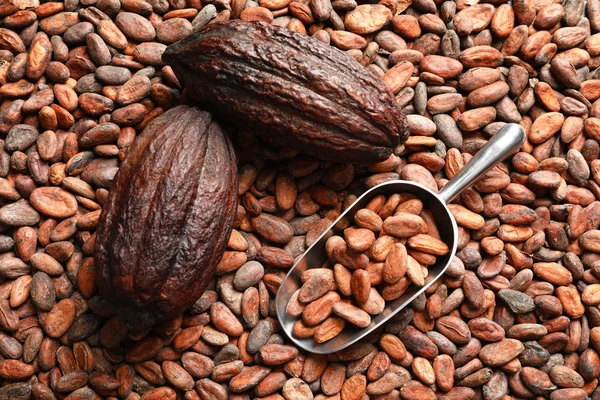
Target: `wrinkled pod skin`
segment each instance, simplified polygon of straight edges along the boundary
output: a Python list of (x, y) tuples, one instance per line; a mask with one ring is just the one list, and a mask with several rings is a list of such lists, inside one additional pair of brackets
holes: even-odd
[(128, 327), (139, 330), (173, 317), (193, 304), (205, 290), (223, 253), (231, 231), (237, 203), (237, 171), (234, 151), (228, 138), (217, 123), (213, 121), (210, 113), (187, 106), (179, 106), (168, 111), (150, 123), (133, 145), (115, 177), (99, 223), (95, 252), (95, 261), (101, 295), (113, 304)]
[(328, 161), (343, 161), (357, 163), (385, 160), (408, 136), (407, 121), (397, 104), (394, 96), (377, 76), (346, 54), (317, 40), (280, 27), (257, 22), (232, 21), (212, 23), (196, 34), (168, 47), (162, 59), (171, 65), (193, 99), (225, 120), (235, 122), (238, 127), (249, 129), (272, 146), (289, 148), (314, 155)]

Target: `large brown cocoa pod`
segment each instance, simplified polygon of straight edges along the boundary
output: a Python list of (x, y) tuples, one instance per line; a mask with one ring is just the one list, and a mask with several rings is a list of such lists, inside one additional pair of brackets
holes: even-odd
[(258, 135), (271, 145), (288, 147), (315, 155), (323, 159), (358, 163), (379, 161), (387, 158), (395, 148), (406, 140), (408, 133), (406, 121), (393, 95), (379, 78), (348, 55), (315, 39), (273, 25), (235, 20), (210, 24), (200, 32), (168, 47), (162, 59), (172, 66), (176, 74), (191, 94), (190, 98), (227, 120)]
[(96, 242), (95, 261), (101, 295), (113, 303), (126, 324), (132, 329), (143, 329), (175, 315), (193, 304), (207, 286), (226, 246), (231, 230), (237, 204), (237, 171), (234, 152), (229, 140), (218, 124), (213, 121), (210, 113), (186, 106), (180, 106), (170, 110), (151, 122), (130, 149), (114, 180), (99, 223)]

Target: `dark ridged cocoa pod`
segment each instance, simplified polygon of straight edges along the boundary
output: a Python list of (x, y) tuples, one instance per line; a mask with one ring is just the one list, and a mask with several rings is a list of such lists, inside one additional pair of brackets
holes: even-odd
[(114, 180), (100, 219), (96, 240), (95, 261), (101, 295), (113, 304), (128, 327), (138, 330), (146, 328), (157, 322), (171, 318), (193, 304), (206, 288), (221, 257), (230, 235), (237, 204), (237, 171), (234, 151), (228, 138), (209, 113), (187, 106), (179, 106), (168, 111), (151, 122), (131, 147)]
[(357, 163), (379, 161), (388, 157), (396, 146), (404, 142), (408, 135), (406, 120), (397, 104), (394, 96), (377, 76), (341, 51), (309, 37), (272, 25), (235, 20), (210, 24), (200, 32), (168, 47), (162, 59), (172, 66), (176, 74), (191, 94), (190, 98), (227, 120), (244, 129), (249, 129), (271, 145), (291, 148), (314, 155), (322, 159)]

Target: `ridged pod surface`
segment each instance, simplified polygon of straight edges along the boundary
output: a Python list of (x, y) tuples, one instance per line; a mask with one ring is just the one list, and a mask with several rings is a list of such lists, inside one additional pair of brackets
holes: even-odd
[(131, 328), (142, 329), (174, 316), (194, 303), (205, 289), (224, 250), (230, 234), (237, 204), (237, 171), (234, 151), (228, 138), (217, 123), (213, 121), (210, 113), (186, 106), (177, 106), (152, 121), (135, 142), (115, 177), (98, 226), (95, 253), (95, 262), (101, 294), (114, 305), (124, 321)]
[(191, 94), (190, 98), (241, 128), (248, 129), (273, 146), (291, 148), (312, 154), (322, 159), (357, 163), (378, 161), (387, 158), (395, 148), (406, 140), (408, 133), (406, 121), (393, 95), (379, 78), (345, 53), (319, 41), (283, 28), (262, 23), (235, 20), (210, 24), (200, 32), (168, 47), (162, 59), (172, 66), (176, 74)]

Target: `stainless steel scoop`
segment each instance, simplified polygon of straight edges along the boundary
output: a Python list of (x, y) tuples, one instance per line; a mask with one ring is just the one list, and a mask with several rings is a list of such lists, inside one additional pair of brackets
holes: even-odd
[(435, 193), (421, 185), (410, 181), (391, 181), (380, 184), (367, 191), (356, 200), (353, 205), (343, 212), (337, 220), (329, 228), (337, 235), (336, 228), (342, 220), (352, 223), (355, 213), (366, 205), (373, 197), (383, 194), (387, 196), (396, 193), (407, 192), (417, 195), (422, 201), (425, 208), (430, 210), (435, 218), (441, 238), (451, 250), (446, 256), (438, 257), (436, 263), (428, 268), (429, 273), (423, 287), (411, 285), (400, 298), (386, 303), (384, 311), (380, 314), (372, 317), (371, 324), (365, 328), (358, 328), (348, 323), (342, 332), (336, 337), (324, 343), (318, 344), (312, 338), (298, 339), (292, 336), (292, 326), (298, 320), (287, 315), (285, 310), (290, 298), (301, 286), (300, 277), (307, 268), (321, 268), (329, 260), (325, 248), (327, 231), (298, 259), (281, 284), (276, 297), (276, 309), (281, 326), (291, 341), (297, 346), (309, 352), (321, 354), (329, 354), (346, 348), (364, 337), (382, 325), (406, 306), (443, 274), (456, 252), (458, 231), (456, 222), (446, 204), (456, 197), (461, 191), (468, 187), (482, 175), (522, 145), (526, 138), (524, 130), (517, 124), (509, 123), (490, 139), (487, 143), (452, 180), (447, 183), (439, 193)]

